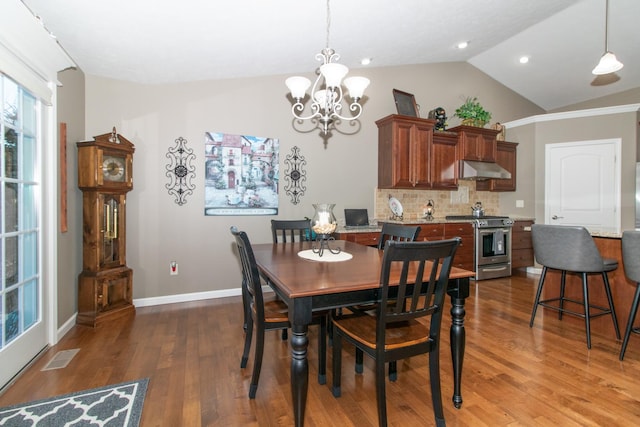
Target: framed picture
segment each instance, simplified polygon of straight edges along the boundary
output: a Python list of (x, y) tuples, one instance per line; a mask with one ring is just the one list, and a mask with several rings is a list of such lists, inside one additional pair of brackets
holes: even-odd
[(418, 112), (418, 107), (416, 103), (415, 98), (413, 94), (407, 93), (393, 88), (393, 94), (398, 114), (408, 116), (415, 117), (419, 117)]

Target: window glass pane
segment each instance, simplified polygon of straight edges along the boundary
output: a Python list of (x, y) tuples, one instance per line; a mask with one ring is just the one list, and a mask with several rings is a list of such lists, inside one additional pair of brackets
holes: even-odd
[(5, 342), (8, 343), (19, 334), (19, 320), (20, 315), (19, 308), (19, 289), (17, 288), (10, 291), (5, 294), (5, 306), (4, 310), (5, 314)]
[(28, 280), (35, 276), (37, 273), (38, 256), (37, 251), (37, 236), (36, 232), (33, 232), (22, 235), (22, 241), (23, 255), (20, 259), (25, 260), (20, 264), (24, 271), (23, 272), (22, 280)]
[(20, 213), (22, 216), (20, 224), (22, 230), (31, 230), (37, 228), (37, 219), (36, 210), (37, 206), (36, 199), (36, 186), (29, 184), (23, 184), (22, 189), (23, 187)]
[(5, 238), (5, 261), (4, 265), (5, 277), (5, 287), (8, 287), (17, 283), (18, 279), (18, 240), (17, 236), (14, 236)]
[(4, 217), (5, 232), (11, 232), (18, 231), (18, 184), (14, 183), (5, 183), (4, 203), (4, 207), (5, 219)]
[(37, 280), (32, 280), (23, 286), (23, 329), (25, 330), (34, 324), (35, 324), (38, 319), (38, 303)]
[(36, 135), (36, 98), (30, 94), (23, 91), (22, 108), (23, 111), (22, 116), (22, 127), (24, 132), (30, 135)]
[(3, 118), (8, 124), (16, 125), (18, 121), (18, 85), (14, 82), (7, 78), (3, 78), (4, 86)]
[(35, 181), (35, 163), (37, 159), (36, 154), (36, 142), (34, 138), (30, 136), (23, 135), (23, 140), (21, 145), (22, 149), (22, 154), (21, 161), (19, 165), (19, 169), (22, 174), (21, 179), (27, 181)]
[(5, 346), (4, 345), (4, 335), (2, 332), (4, 329), (5, 322), (4, 311), (4, 295), (1, 296), (3, 296), (0, 300), (0, 349)]
[(4, 177), (17, 178), (17, 169), (18, 155), (17, 151), (18, 143), (18, 135), (14, 129), (9, 128), (5, 128), (4, 137)]

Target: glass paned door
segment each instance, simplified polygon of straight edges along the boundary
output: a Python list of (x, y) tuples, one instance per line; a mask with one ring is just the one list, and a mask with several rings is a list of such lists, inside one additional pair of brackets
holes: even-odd
[(40, 101), (9, 77), (0, 74), (0, 99), (2, 103), (2, 115), (0, 123), (0, 352), (0, 364), (3, 368), (0, 378), (0, 388), (41, 349), (45, 346), (42, 322), (42, 292), (39, 253), (40, 232), (41, 178), (39, 171), (39, 115)]

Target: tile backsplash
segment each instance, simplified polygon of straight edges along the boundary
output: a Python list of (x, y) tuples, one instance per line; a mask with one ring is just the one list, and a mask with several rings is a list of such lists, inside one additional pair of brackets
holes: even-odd
[(434, 201), (434, 218), (441, 219), (448, 215), (472, 215), (471, 207), (477, 202), (481, 202), (487, 215), (500, 215), (499, 198), (499, 193), (486, 191), (476, 191), (476, 182), (463, 180), (458, 182), (459, 187), (457, 191), (439, 190), (416, 190), (382, 189), (375, 189), (375, 219), (389, 219), (393, 216), (388, 203), (389, 196), (394, 197), (402, 204), (404, 220), (419, 219), (424, 218), (424, 210), (429, 199)]

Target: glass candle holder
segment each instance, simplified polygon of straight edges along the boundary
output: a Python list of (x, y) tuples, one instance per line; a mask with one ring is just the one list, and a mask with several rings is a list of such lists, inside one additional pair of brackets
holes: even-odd
[(321, 256), (323, 255), (325, 249), (329, 250), (331, 253), (336, 254), (340, 252), (340, 248), (333, 249), (329, 247), (329, 240), (335, 240), (333, 234), (337, 226), (336, 218), (333, 212), (334, 204), (313, 204), (315, 212), (311, 222), (311, 229), (316, 235), (315, 243), (312, 248), (314, 252)]

